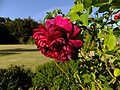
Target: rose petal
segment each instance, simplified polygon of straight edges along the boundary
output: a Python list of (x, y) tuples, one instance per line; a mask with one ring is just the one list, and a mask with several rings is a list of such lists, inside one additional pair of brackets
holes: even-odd
[(73, 28), (74, 26), (74, 30), (72, 36), (72, 37), (76, 37), (80, 32), (80, 28), (78, 28), (78, 27), (74, 25)]
[(120, 19), (120, 14), (116, 14), (114, 17), (114, 20)]
[(58, 26), (61, 25), (63, 19), (62, 16), (56, 16), (55, 21), (57, 26), (58, 24)]
[(66, 18), (62, 19), (64, 18), (61, 16), (56, 16), (55, 21), (56, 21), (56, 25), (57, 25), (68, 31), (70, 31), (72, 29), (72, 25), (70, 21), (70, 19)]
[(45, 26), (40, 25), (37, 29), (34, 29), (33, 33), (34, 32), (33, 36), (34, 40), (35, 38), (36, 44), (38, 48), (41, 52), (43, 54), (48, 57), (55, 59), (58, 61), (60, 61), (65, 62), (71, 58), (72, 58), (77, 54), (76, 51), (78, 49), (82, 46), (82, 41), (78, 40), (75, 39), (76, 36), (80, 33), (80, 29), (76, 26), (72, 24), (68, 18), (63, 18), (62, 16), (58, 16), (54, 19), (50, 19), (45, 22)]
[(70, 40), (70, 41), (74, 46), (76, 49), (80, 48), (82, 45), (83, 44), (81, 40)]
[(67, 18), (63, 19), (63, 20), (60, 26), (64, 29), (68, 31), (71, 31), (72, 29), (72, 25), (69, 19)]
[(55, 20), (53, 19), (49, 19), (51, 20), (47, 20), (45, 23), (45, 26), (48, 30), (51, 26), (55, 25)]

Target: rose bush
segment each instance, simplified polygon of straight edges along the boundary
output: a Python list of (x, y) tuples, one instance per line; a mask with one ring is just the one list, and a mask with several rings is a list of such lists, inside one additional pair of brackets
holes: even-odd
[(57, 16), (53, 19), (46, 20), (45, 25), (40, 25), (38, 28), (34, 29), (34, 31), (33, 38), (35, 39), (37, 47), (41, 52), (43, 54), (48, 57), (55, 59), (55, 60), (65, 62), (71, 58), (73, 58), (77, 56), (77, 50), (82, 46), (82, 42), (81, 40), (77, 40), (76, 37), (79, 33), (80, 35), (80, 27), (79, 29), (76, 25), (72, 24), (69, 18), (64, 18), (61, 16)]
[[(67, 15), (65, 15), (59, 10), (55, 10), (52, 12), (48, 12), (46, 17), (43, 19), (46, 21), (44, 25), (40, 25), (40, 27), (34, 30), (34, 34), (33, 36), (36, 41), (36, 44), (38, 48), (45, 56), (56, 59), (56, 60), (64, 62), (68, 61), (66, 64), (61, 65), (60, 62), (55, 62), (57, 67), (58, 68), (59, 68), (65, 77), (66, 78), (61, 78), (61, 74), (60, 73), (60, 77), (58, 76), (57, 75), (58, 80), (56, 82), (53, 86), (57, 84), (56, 89), (63, 89), (70, 83), (69, 87), (73, 90), (119, 90), (120, 86), (120, 45), (118, 44), (117, 43), (119, 38), (120, 30), (120, 23), (118, 22), (120, 18), (120, 14), (117, 14), (120, 12), (119, 7), (120, 9), (120, 4), (119, 0), (75, 0), (75, 5), (72, 7)], [(79, 59), (75, 58), (73, 58), (77, 55), (77, 51), (80, 47), (79, 54)], [(75, 88), (76, 86), (71, 85), (71, 81), (75, 84), (79, 85), (78, 89)], [(76, 40), (76, 36), (80, 39), (82, 34), (83, 46), (82, 45), (82, 41), (77, 39)], [(62, 80), (64, 81), (68, 81), (66, 86)], [(66, 16), (70, 18), (71, 19), (61, 17)], [(73, 63), (69, 63), (69, 61), (73, 61), (75, 62)], [(53, 82), (55, 82), (55, 78), (52, 78)], [(77, 61), (81, 62), (78, 65)], [(49, 82), (45, 79), (43, 81)], [(70, 58), (74, 59), (73, 60), (69, 60)], [(74, 24), (70, 23), (74, 21)], [(61, 16), (56, 16), (58, 15), (63, 15)], [(43, 84), (47, 86), (49, 85), (45, 84)], [(52, 70), (47, 71), (48, 72)], [(48, 77), (48, 75), (45, 76)], [(114, 20), (113, 18), (114, 15)], [(77, 27), (79, 26), (80, 28)]]

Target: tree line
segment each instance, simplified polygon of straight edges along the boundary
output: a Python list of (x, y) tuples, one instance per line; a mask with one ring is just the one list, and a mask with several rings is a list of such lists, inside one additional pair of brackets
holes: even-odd
[(34, 28), (38, 27), (39, 23), (36, 21), (32, 19), (30, 18), (32, 17), (28, 17), (26, 20), (26, 18), (24, 19), (16, 18), (15, 20), (11, 20), (8, 16), (7, 18), (0, 17), (0, 44), (21, 44), (34, 43), (34, 41), (32, 37), (33, 31)]

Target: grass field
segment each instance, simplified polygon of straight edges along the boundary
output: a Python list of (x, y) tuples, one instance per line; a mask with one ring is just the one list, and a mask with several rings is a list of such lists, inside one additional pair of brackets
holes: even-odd
[(49, 61), (50, 61), (50, 59), (44, 56), (40, 53), (41, 52), (37, 50), (35, 45), (0, 45), (0, 68), (5, 68), (7, 67), (11, 64), (18, 65), (25, 65), (25, 67), (28, 67), (32, 69), (33, 70), (35, 70), (36, 66), (39, 66), (37, 65), (45, 63)]

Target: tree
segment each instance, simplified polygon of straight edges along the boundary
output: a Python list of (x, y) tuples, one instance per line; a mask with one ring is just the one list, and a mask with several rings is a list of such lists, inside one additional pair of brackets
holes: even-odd
[(6, 21), (5, 25), (7, 29), (10, 33), (10, 35), (11, 35), (20, 43), (27, 43), (30, 38), (31, 37), (33, 33), (33, 29), (37, 27), (39, 24), (35, 21), (29, 17), (28, 19), (23, 19), (17, 18), (14, 20), (9, 20), (11, 19), (7, 18), (7, 23)]

